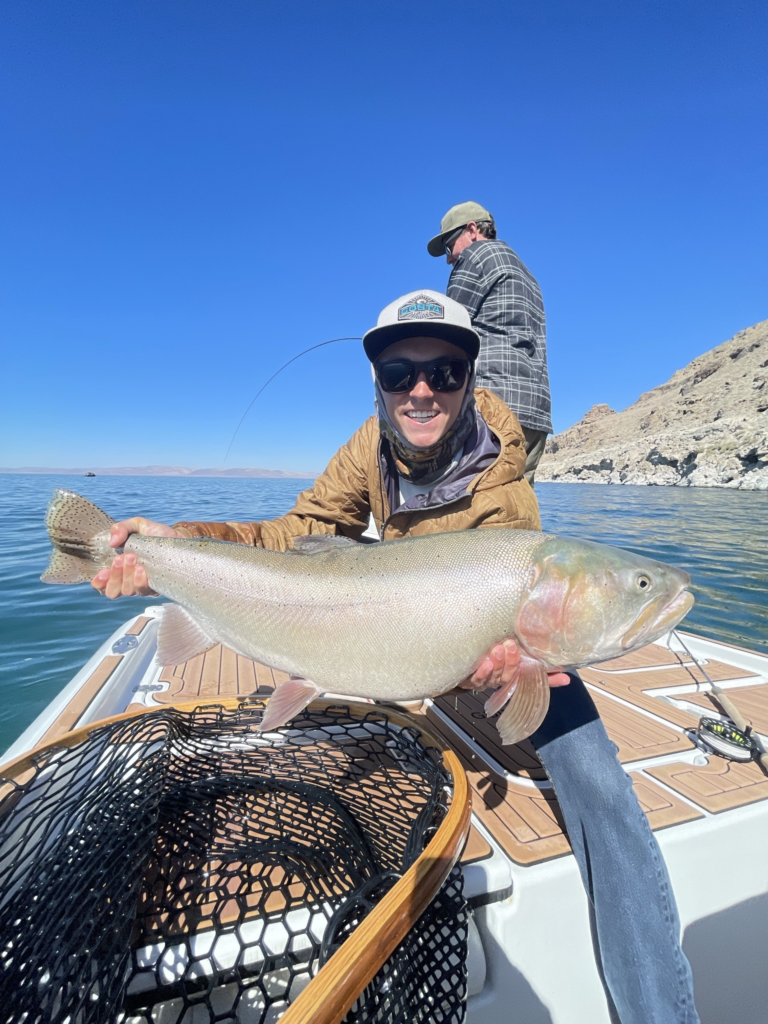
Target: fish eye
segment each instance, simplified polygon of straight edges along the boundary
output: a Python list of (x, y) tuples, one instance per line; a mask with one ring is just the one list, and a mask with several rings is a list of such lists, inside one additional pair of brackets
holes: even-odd
[(651, 581), (650, 577), (644, 574), (639, 574), (636, 581), (639, 588), (644, 590), (651, 586)]

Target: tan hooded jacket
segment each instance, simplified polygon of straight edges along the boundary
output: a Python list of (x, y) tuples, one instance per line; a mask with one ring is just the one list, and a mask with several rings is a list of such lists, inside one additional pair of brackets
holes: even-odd
[(537, 530), (541, 528), (537, 502), (533, 489), (523, 477), (526, 455), (524, 436), (517, 418), (501, 399), (485, 389), (476, 389), (476, 405), (491, 431), (500, 441), (501, 449), (496, 461), (474, 479), (463, 497), (438, 507), (391, 513), (379, 461), (380, 435), (377, 417), (372, 416), (334, 456), (313, 487), (299, 494), (295, 507), (284, 516), (259, 522), (236, 522), (214, 523), (183, 521), (175, 525), (192, 536), (206, 536), (278, 550), (291, 548), (291, 537), (312, 534), (337, 534), (358, 540), (367, 527), (372, 513), (381, 538), (385, 540), (479, 527), (501, 527)]

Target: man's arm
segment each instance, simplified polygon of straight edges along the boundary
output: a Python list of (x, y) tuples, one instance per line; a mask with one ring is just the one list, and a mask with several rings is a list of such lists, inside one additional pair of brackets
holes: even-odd
[(446, 293), (467, 308), (474, 326), (490, 341), (497, 337), (505, 336), (514, 348), (522, 350), (529, 356), (533, 356), (541, 347), (545, 336), (543, 303), (537, 282), (516, 254), (503, 244), (493, 248), (484, 247), (477, 252), (466, 250), (452, 270)]
[(489, 285), (483, 279), (480, 269), (475, 265), (467, 254), (455, 264), (450, 276), (446, 292), (448, 297), (461, 304), (466, 308), (473, 323), (484, 298)]
[[(285, 550), (291, 547), (291, 537), (317, 533), (334, 534), (358, 538), (368, 526), (370, 511), (368, 492), (367, 460), (375, 455), (378, 433), (375, 419), (371, 417), (335, 455), (324, 472), (317, 478), (313, 487), (300, 494), (293, 510), (278, 519), (243, 523), (183, 521), (172, 527), (138, 517), (115, 523), (111, 529), (110, 543), (113, 548), (122, 547), (130, 534), (186, 538), (207, 536), (277, 550)], [(92, 581), (92, 586), (109, 598), (138, 595), (152, 595), (145, 569), (131, 552), (115, 557), (111, 567), (102, 569)]]
[(367, 460), (370, 455), (370, 445), (377, 443), (373, 434), (375, 422), (372, 418), (336, 453), (325, 470), (316, 480), (313, 487), (300, 494), (293, 509), (285, 515), (271, 520), (247, 522), (212, 522), (180, 521), (174, 528), (191, 537), (206, 536), (281, 551), (290, 549), (292, 537), (313, 534), (337, 534), (357, 539), (368, 527), (370, 511), (368, 492)]

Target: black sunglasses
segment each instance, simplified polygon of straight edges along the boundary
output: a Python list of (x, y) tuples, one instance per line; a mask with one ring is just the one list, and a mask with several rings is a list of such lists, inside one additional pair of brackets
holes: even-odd
[(424, 373), (430, 389), (436, 392), (455, 392), (463, 387), (470, 373), (471, 363), (467, 359), (443, 357), (424, 362), (417, 362), (404, 358), (387, 360), (375, 363), (375, 374), (380, 387), (386, 393), (399, 394), (411, 391), (416, 384), (420, 374)]
[(444, 243), (445, 251), (447, 256), (451, 256), (453, 247), (460, 236), (466, 228), (466, 224), (459, 228), (446, 239)]

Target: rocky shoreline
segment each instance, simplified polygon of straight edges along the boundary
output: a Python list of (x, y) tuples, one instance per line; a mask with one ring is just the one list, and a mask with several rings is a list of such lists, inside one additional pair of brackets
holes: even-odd
[(550, 438), (536, 475), (536, 481), (719, 487), (749, 490), (768, 489), (768, 319), (736, 334), (733, 338), (696, 359), (662, 385), (642, 395), (634, 404), (619, 414), (605, 405), (594, 405), (579, 423)]

